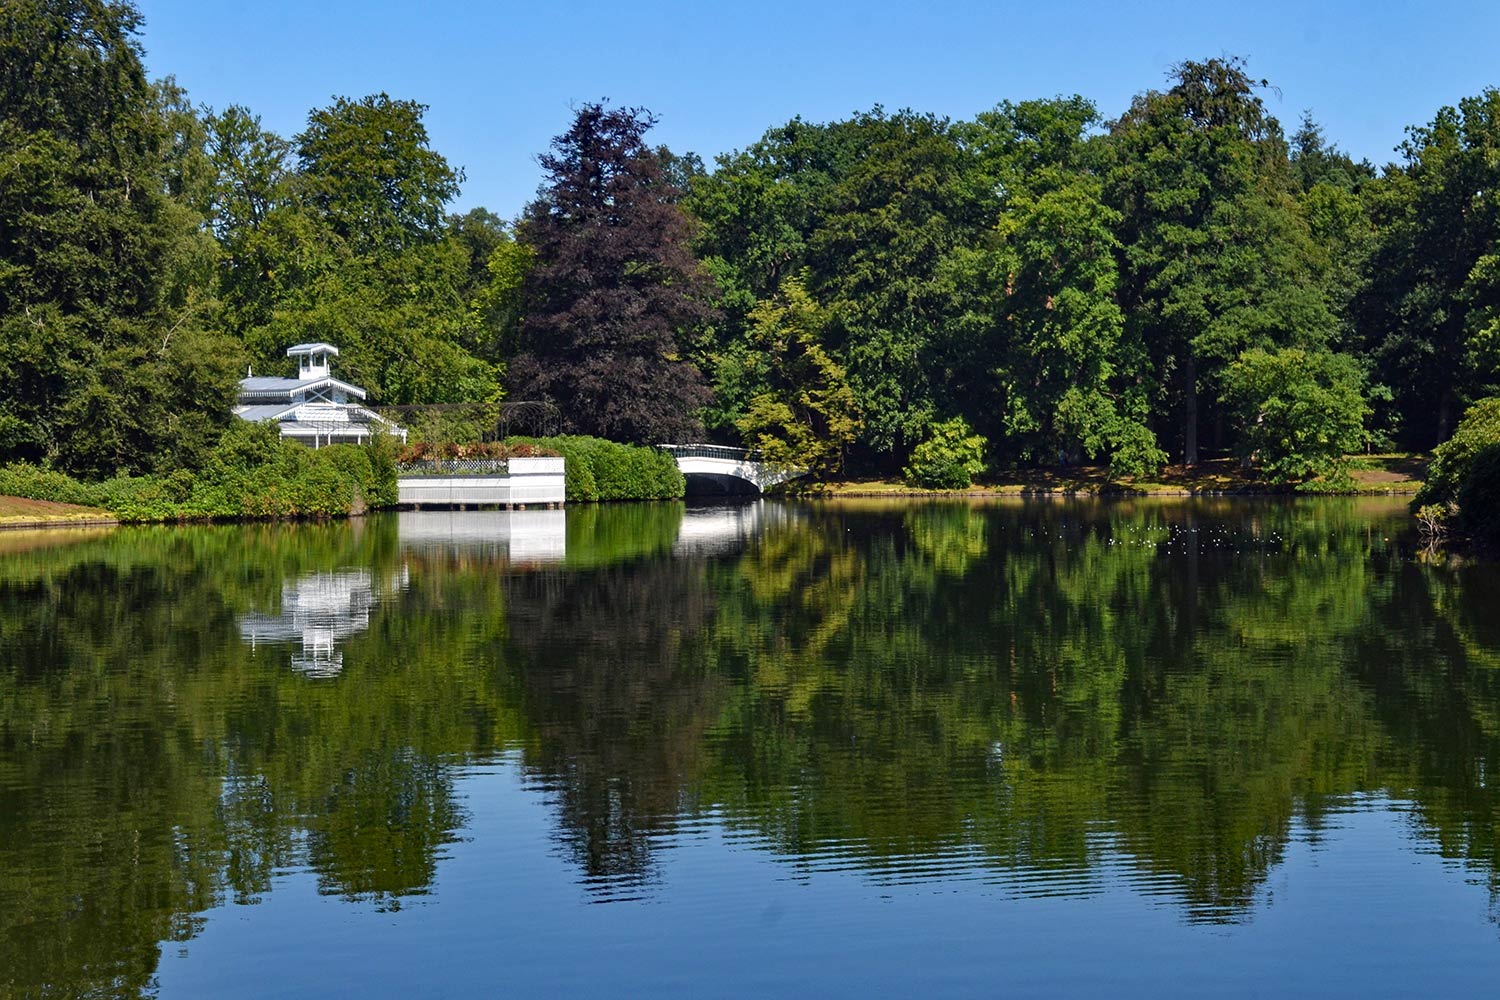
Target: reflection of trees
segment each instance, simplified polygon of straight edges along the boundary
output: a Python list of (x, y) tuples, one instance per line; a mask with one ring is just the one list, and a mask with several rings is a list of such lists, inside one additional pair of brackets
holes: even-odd
[[(668, 505), (568, 511), (567, 563), (519, 575), (481, 548), (401, 548), (391, 519), (346, 525), (122, 531), (64, 549), (16, 551), (0, 559), (0, 993), (52, 983), (130, 993), (150, 979), (162, 941), (188, 939), (206, 907), (269, 892), (275, 872), (305, 865), (327, 893), (391, 908), (431, 885), (445, 847), (465, 823), (452, 766), (510, 748), (555, 805), (560, 839), (594, 890), (611, 898), (640, 891), (656, 874), (658, 841), (709, 813), (804, 867), (857, 867), (877, 879), (927, 878), (969, 866), (985, 877), (1017, 871), (1016, 891), (1078, 891), (1098, 881), (1104, 851), (1121, 851), (1138, 877), (1168, 889), (1192, 919), (1239, 919), (1255, 899), (1297, 820), (1315, 830), (1346, 795), (1375, 790), (1415, 801), (1425, 831), (1445, 853), (1499, 871), (1500, 645), (1496, 566), (1414, 564), (1386, 541), (1400, 509), (1339, 502), (1284, 504), (1198, 501), (1183, 503), (803, 506), (796, 519), (773, 519), (739, 551), (696, 560), (668, 555), (682, 509)], [(238, 634), (245, 615), (280, 610), (287, 583), (330, 571), (407, 584), (379, 592), (364, 627), (341, 637), (345, 670), (318, 684), (285, 669), (285, 650), (251, 650)]]
[[(462, 823), (447, 762), (521, 740), (523, 729), (500, 683), (496, 655), (505, 630), (503, 601), (482, 574), (426, 573), (374, 615), (368, 632), (347, 637), (345, 671), (336, 682), (313, 684), (285, 669), (282, 650), (255, 652), (241, 641), (237, 622), (244, 613), (276, 606), (284, 580), (351, 563), (389, 579), (396, 549), (387, 523), (355, 526), (119, 532), (105, 540), (54, 552), (36, 551), (0, 563), (0, 992), (136, 993), (154, 972), (160, 942), (191, 937), (198, 913), (226, 898), (249, 900), (269, 890), (273, 871), (306, 864), (317, 872), (323, 891), (393, 906), (430, 885), (440, 851)], [(421, 649), (420, 664), (404, 656)]]
[(1315, 824), (1325, 796), (1378, 786), (1382, 738), (1347, 652), (1369, 622), (1368, 604), (1385, 588), (1381, 537), (1359, 529), (1369, 514), (1341, 505), (1212, 504), (900, 508), (827, 516), (820, 529), (792, 539), (767, 539), (743, 558), (737, 577), (726, 580), (718, 633), (754, 637), (724, 727), (739, 741), (720, 744), (721, 796), (734, 802), (734, 813), (791, 852), (813, 852), (830, 841), (876, 865), (916, 854), (939, 859), (957, 843), (980, 846), (997, 864), (1086, 865), (1102, 834), (1135, 855), (1142, 865), (1176, 879), (1192, 911), (1213, 919), (1245, 907), (1282, 848), (1294, 813)]
[(506, 580), (510, 646), (521, 679), (526, 718), (537, 734), (525, 753), (526, 766), (557, 798), (563, 843), (600, 891), (625, 891), (651, 874), (653, 839), (673, 829), (702, 770), (705, 730), (717, 713), (723, 682), (706, 672), (700, 649), (701, 633), (712, 617), (713, 599), (699, 564), (675, 560), (658, 560), (622, 568), (596, 569), (577, 574), (537, 573)]
[(1361, 682), (1373, 692), (1374, 708), (1389, 742), (1384, 749), (1388, 785), (1415, 800), (1427, 834), (1435, 838), (1444, 854), (1479, 862), (1495, 895), (1500, 893), (1500, 795), (1493, 776), (1500, 771), (1500, 602), (1500, 567), (1494, 564), (1426, 565), (1394, 561), (1384, 569), (1390, 586), (1370, 617), (1377, 622), (1403, 621), (1402, 630), (1370, 628), (1355, 638), (1354, 669)]

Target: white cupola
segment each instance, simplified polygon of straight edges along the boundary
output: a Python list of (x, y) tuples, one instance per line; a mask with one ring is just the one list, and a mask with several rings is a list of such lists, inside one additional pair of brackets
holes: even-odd
[(321, 342), (295, 345), (287, 349), (287, 356), (298, 360), (298, 380), (311, 380), (328, 378), (330, 374), (331, 358), (339, 355), (339, 349), (329, 344)]

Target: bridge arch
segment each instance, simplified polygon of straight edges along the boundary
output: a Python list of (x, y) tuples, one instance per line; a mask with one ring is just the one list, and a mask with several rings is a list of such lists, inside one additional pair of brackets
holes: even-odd
[(717, 445), (689, 444), (685, 445), (663, 445), (659, 447), (674, 457), (687, 482), (689, 495), (757, 495), (772, 486), (804, 474), (804, 469), (789, 469), (762, 461), (757, 453), (743, 449)]

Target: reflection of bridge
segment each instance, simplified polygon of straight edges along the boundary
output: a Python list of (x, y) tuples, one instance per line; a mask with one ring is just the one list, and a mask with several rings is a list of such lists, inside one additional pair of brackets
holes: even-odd
[(788, 524), (794, 516), (793, 509), (784, 505), (759, 500), (706, 507), (686, 506), (672, 551), (674, 555), (720, 555), (738, 552), (753, 538), (770, 526)]
[(803, 475), (806, 470), (769, 463), (760, 459), (758, 452), (718, 445), (689, 444), (685, 445), (662, 445), (658, 447), (675, 457), (679, 468), (686, 479), (689, 494), (759, 494), (767, 488)]

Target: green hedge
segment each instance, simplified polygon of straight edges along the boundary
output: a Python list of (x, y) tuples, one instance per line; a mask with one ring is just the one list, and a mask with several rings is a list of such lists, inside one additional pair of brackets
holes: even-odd
[[(366, 446), (337, 445), (315, 450), (280, 439), (273, 425), (236, 422), (226, 431), (201, 470), (156, 476), (115, 478), (101, 483), (83, 483), (56, 471), (24, 463), (0, 467), (0, 494), (104, 508), (125, 521), (173, 521), (346, 515), (397, 504), (396, 446), (388, 441)], [(566, 461), (566, 498), (572, 502), (681, 499), (686, 485), (673, 457), (654, 448), (626, 445), (590, 437), (563, 436), (543, 439), (514, 439), (515, 443), (533, 445), (563, 455)]]
[(566, 499), (571, 502), (678, 499), (685, 495), (685, 481), (673, 457), (655, 448), (627, 445), (587, 436), (558, 436), (545, 438), (513, 438), (506, 443), (530, 444), (560, 453), (566, 461)]
[(1457, 498), (1462, 527), (1475, 537), (1492, 544), (1500, 540), (1500, 445), (1492, 445), (1476, 452), (1469, 461), (1466, 474), (1458, 490)]
[(382, 441), (370, 446), (337, 445), (315, 450), (280, 439), (276, 428), (268, 424), (237, 422), (227, 429), (203, 468), (195, 473), (181, 470), (166, 475), (113, 479), (100, 483), (83, 483), (58, 472), (23, 463), (0, 467), (0, 494), (104, 508), (124, 521), (169, 521), (347, 515), (397, 504), (397, 476), (392, 445)]
[(1500, 444), (1500, 398), (1492, 397), (1477, 401), (1464, 414), (1453, 436), (1434, 450), (1433, 459), (1426, 472), (1424, 485), (1412, 501), (1412, 510), (1424, 506), (1455, 502), (1477, 456), (1486, 449)]

